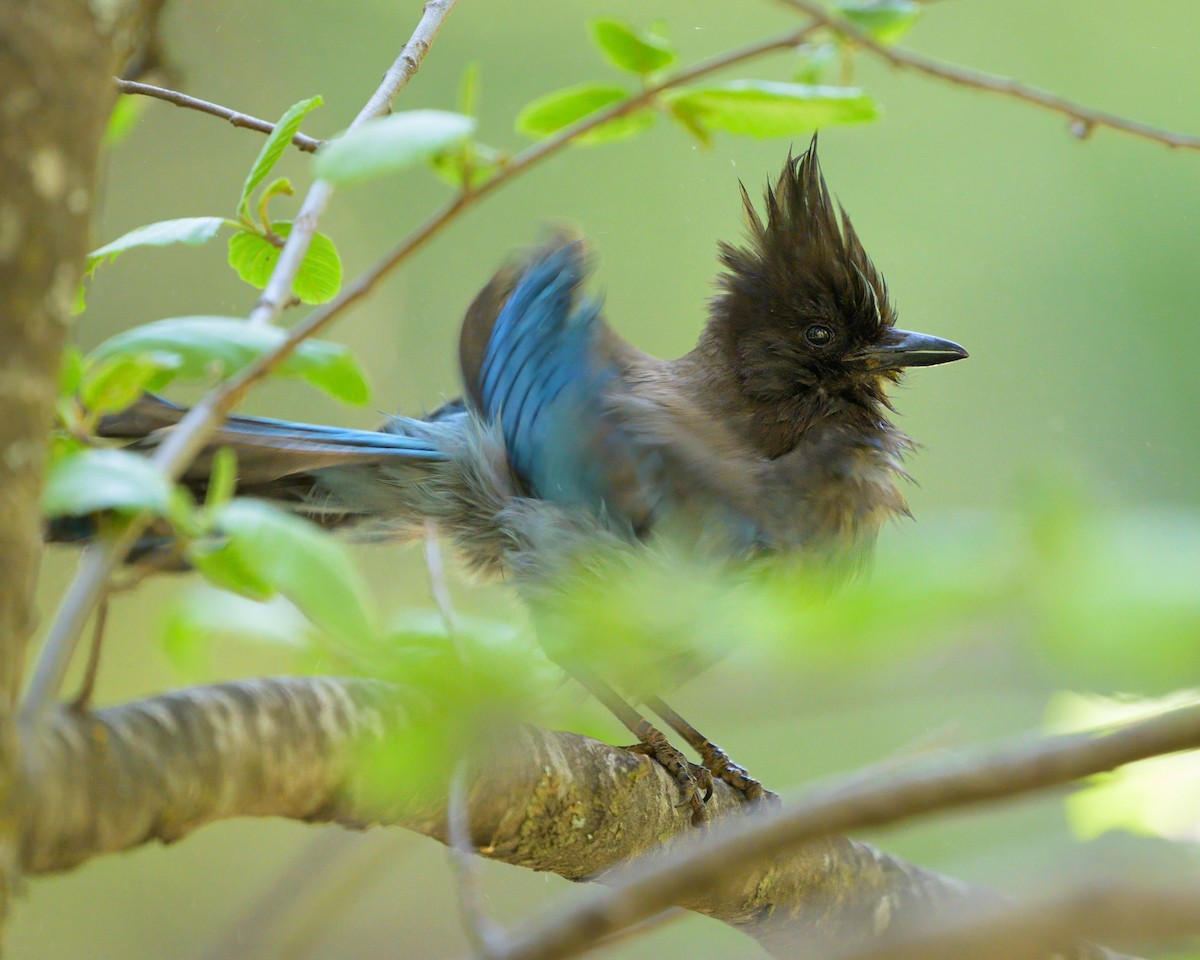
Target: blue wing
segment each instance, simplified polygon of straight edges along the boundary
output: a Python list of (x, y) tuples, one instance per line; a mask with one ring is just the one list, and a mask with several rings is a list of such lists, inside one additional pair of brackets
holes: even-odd
[(638, 450), (614, 414), (607, 398), (624, 387), (621, 364), (612, 347), (615, 340), (599, 316), (600, 301), (580, 292), (590, 270), (582, 242), (559, 240), (534, 256), (520, 271), (503, 273), (480, 296), (464, 324), (462, 347), (464, 379), (478, 414), (500, 426), (511, 467), (534, 495), (554, 501), (583, 503), (638, 527), (646, 520), (654, 505), (647, 496), (649, 458)]

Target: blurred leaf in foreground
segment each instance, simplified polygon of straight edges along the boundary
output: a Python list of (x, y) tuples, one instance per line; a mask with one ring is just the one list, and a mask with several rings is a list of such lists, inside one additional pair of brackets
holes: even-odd
[(281, 595), (266, 601), (257, 601), (203, 584), (197, 584), (190, 588), (170, 611), (163, 630), (163, 648), (175, 667), (190, 681), (196, 682), (207, 678), (212, 671), (210, 666), (214, 645), (223, 638), (280, 648), (296, 653), (309, 649), (315, 644), (314, 629), (310, 621), (292, 604)]
[[(288, 334), (275, 326), (251, 325), (240, 318), (212, 316), (170, 318), (131, 328), (101, 343), (88, 357), (93, 364), (119, 356), (159, 356), (160, 375), (147, 384), (153, 389), (161, 389), (171, 378), (200, 379), (231, 376), (260, 357), (278, 348)], [(344, 345), (309, 338), (302, 342), (274, 371), (275, 375), (300, 378), (346, 403), (363, 404), (369, 400), (370, 390), (361, 368)], [(175, 358), (170, 366), (161, 357)]]
[(110, 510), (126, 513), (145, 512), (162, 516), (169, 512), (173, 491), (173, 486), (159, 468), (142, 456), (112, 449), (84, 449), (61, 458), (52, 464), (42, 499), (43, 512), (47, 517), (76, 516)]
[[(1091, 779), (1089, 785), (1065, 797), (1066, 810), (1073, 832), (1085, 840), (1116, 829), (1177, 840), (1200, 842), (1200, 755), (1193, 752), (1143, 761)], [(1056, 695), (1048, 707), (1047, 724), (1054, 733), (1091, 729), (1143, 719), (1174, 708), (1200, 703), (1200, 690), (1182, 691), (1157, 700), (1117, 699), (1066, 692)]]
[(475, 130), (476, 122), (471, 116), (439, 110), (416, 110), (402, 112), (368, 122), (326, 145), (316, 156), (314, 163), (317, 176), (341, 185), (362, 182), (391, 174), (426, 161), (468, 139)]
[(556, 689), (558, 674), (531, 639), (502, 624), (477, 618), (461, 618), (451, 634), (437, 613), (406, 613), (392, 623), (386, 644), (379, 648), (382, 659), (366, 664), (368, 674), (394, 682), (411, 720), (404, 731), (361, 757), (364, 779), (382, 803), (410, 797), (414, 802), (428, 802), (443, 796), (450, 776), (459, 760), (500, 747), (522, 721), (538, 720), (548, 692)]
[(380, 639), (370, 596), (342, 543), (313, 524), (265, 502), (251, 499), (234, 499), (213, 512), (214, 537), (193, 543), (188, 558), (212, 583), (261, 601), (280, 593), (304, 613), (309, 620), (345, 649), (346, 654), (374, 649)]

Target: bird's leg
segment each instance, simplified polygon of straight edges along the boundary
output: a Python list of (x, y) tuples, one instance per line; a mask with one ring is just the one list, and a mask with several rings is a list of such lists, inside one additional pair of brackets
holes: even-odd
[(705, 737), (658, 697), (650, 697), (644, 702), (688, 743), (699, 755), (705, 768), (712, 774), (744, 794), (748, 800), (779, 801), (779, 795), (765, 788), (744, 769), (732, 761), (724, 751)]
[(625, 749), (650, 757), (664, 767), (680, 785), (686, 796), (684, 803), (691, 805), (693, 823), (701, 823), (705, 818), (704, 805), (712, 795), (712, 777), (707, 768), (692, 763), (677, 749), (671, 745), (664, 734), (645, 719), (608, 684), (585, 668), (574, 665), (568, 671), (637, 738), (639, 743)]

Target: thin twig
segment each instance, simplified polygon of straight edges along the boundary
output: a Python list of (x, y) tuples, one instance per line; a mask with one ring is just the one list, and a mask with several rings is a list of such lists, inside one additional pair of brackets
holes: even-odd
[(612, 933), (710, 889), (715, 875), (730, 875), (756, 861), (783, 855), (803, 844), (822, 838), (895, 823), (923, 815), (1007, 798), (1067, 783), (1154, 756), (1200, 747), (1200, 705), (1189, 706), (1131, 723), (1107, 733), (1085, 732), (1008, 745), (997, 750), (937, 758), (911, 765), (907, 772), (866, 770), (780, 810), (735, 820), (709, 831), (702, 839), (633, 872), (630, 878), (576, 906), (558, 908), (542, 923), (531, 923), (497, 960), (555, 960), (580, 954), (597, 937)]
[(428, 518), (425, 524), (425, 533), (423, 547), (423, 555), (429, 578), (430, 591), (447, 633), (451, 638), (458, 634), (458, 620), (446, 578), (443, 557), (436, 524)]
[[(271, 276), (248, 320), (252, 324), (272, 324), (288, 304), (293, 284), (316, 230), (318, 220), (327, 206), (335, 187), (328, 182), (318, 179), (311, 186), (295, 219)], [(457, 0), (427, 0), (417, 27), (371, 97), (348, 127), (353, 130), (386, 113), (395, 98), (415, 74)]]
[[(274, 124), (211, 102), (192, 97), (170, 89), (114, 76), (113, 81), (122, 94), (145, 96), (161, 100), (183, 108), (194, 110), (226, 120), (236, 127), (255, 130), (269, 135), (274, 129)], [(298, 133), (293, 136), (291, 142), (302, 151), (313, 153), (326, 141)]]
[(74, 579), (61, 603), (35, 668), (21, 712), (22, 721), (29, 724), (40, 718), (53, 701), (61, 687), (74, 650), (90, 616), (106, 592), (112, 576), (146, 526), (146, 521), (139, 522), (135, 519), (112, 539), (94, 542), (85, 547)]
[(599, 938), (593, 942), (589, 949), (593, 951), (606, 949), (646, 935), (670, 924), (686, 918), (690, 915), (689, 911), (679, 907), (671, 907), (635, 924)]
[[(80, 569), (62, 601), (37, 664), (20, 714), (25, 724), (38, 721), (56, 697), (84, 627), (113, 574), (145, 528), (147, 520), (133, 520), (118, 536), (107, 542), (90, 545), (84, 552)], [(293, 351), (302, 338), (287, 338), (278, 351), (206, 395), (168, 435), (151, 459), (172, 481), (179, 478), (226, 413), (233, 408), (255, 380), (271, 371)], [(251, 323), (271, 323), (282, 310), (333, 187), (317, 179), (308, 192), (258, 305), (248, 318)], [(351, 124), (350, 129), (384, 113), (415, 72), (457, 0), (428, 0), (417, 28), (383, 78), (378, 88)]]
[(508, 938), (504, 931), (490, 919), (481, 901), (479, 885), (479, 860), (475, 846), (471, 838), (468, 799), (467, 764), (465, 760), (459, 763), (449, 784), (447, 807), (447, 845), (451, 864), (454, 871), (460, 909), (466, 933), (476, 956), (485, 960), (492, 960), (506, 949)]
[[(817, 960), (957, 960), (966, 956), (976, 960), (1040, 960), (1052, 956), (1066, 956), (1081, 939), (1103, 942), (1142, 943), (1168, 947), (1200, 934), (1200, 891), (1185, 885), (1128, 881), (1089, 882), (1069, 889), (1050, 891), (1014, 903), (997, 898), (959, 906), (953, 911), (930, 911), (928, 916), (906, 916), (870, 946), (844, 944), (816, 954)], [(1098, 957), (1112, 957), (1113, 953), (1097, 946), (1089, 949)], [(1013, 885), (1024, 891), (1037, 886), (1036, 881)]]
[[(209, 393), (172, 429), (151, 459), (169, 477), (176, 480), (202, 449), (223, 418), (242, 400), (251, 387), (285, 361), (300, 343), (319, 332), (348, 307), (368, 295), (385, 276), (419, 250), (467, 208), (601, 124), (642, 107), (659, 94), (725, 68), (800, 44), (817, 26), (811, 25), (706, 60), (576, 123), (552, 137), (531, 146), (485, 182), (459, 194), (425, 220), (385, 256), (342, 290), (338, 297), (314, 311), (288, 331), (286, 340)], [(60, 606), (33, 677), (22, 713), (26, 723), (41, 716), (60, 688), (65, 670), (87, 620), (106, 584), (144, 527), (134, 522), (119, 539), (86, 547), (80, 570)], [(308, 199), (316, 192), (322, 209), (328, 198), (328, 187), (318, 180), (309, 194), (272, 275), (271, 289), (286, 264), (290, 273), (284, 290), (289, 289), (300, 261), (287, 256), (293, 241), (301, 231), (302, 220), (312, 220)], [(453, 0), (430, 0), (421, 25), (425, 25), (435, 6), (444, 18)], [(264, 300), (251, 316), (252, 321), (273, 302), (264, 291)], [(414, 45), (422, 56), (433, 38), (427, 28), (426, 39)], [(388, 76), (380, 89), (391, 88)], [(409, 63), (403, 52), (398, 62)]]
[(83, 679), (72, 704), (73, 710), (84, 711), (89, 707), (93, 695), (99, 667), (101, 648), (108, 617), (111, 595), (110, 591), (102, 596), (96, 608), (92, 637)]
[(813, 0), (781, 0), (787, 5), (807, 15), (897, 68), (914, 70), (954, 84), (1020, 100), (1066, 116), (1071, 121), (1070, 132), (1079, 139), (1084, 139), (1097, 127), (1107, 127), (1178, 149), (1200, 150), (1200, 137), (1168, 130), (1095, 109), (1060, 96), (1025, 84), (1013, 78), (983, 72), (944, 62), (904, 48), (883, 45), (856, 25), (831, 13), (823, 6)]

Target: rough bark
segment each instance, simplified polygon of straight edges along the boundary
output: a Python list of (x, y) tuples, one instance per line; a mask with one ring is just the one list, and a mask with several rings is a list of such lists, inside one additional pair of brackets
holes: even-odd
[(41, 547), (37, 507), (56, 392), (58, 364), (87, 249), (102, 133), (116, 95), (110, 79), (136, 43), (142, 3), (87, 3), (76, 0), (19, 0), (0, 5), (0, 180), (5, 186), (0, 202), (0, 283), (6, 307), (0, 315), (0, 404), (5, 414), (0, 420), (0, 645), (0, 690), (10, 702), (22, 675), (23, 647), (34, 625), (32, 595)]
[(0, 5), (0, 272), (5, 307), (0, 313), (0, 540), (0, 925), (6, 912), (16, 874), (15, 835), (19, 800), (19, 756), (12, 718), (14, 701), (22, 676), (25, 648), (35, 626), (34, 593), (41, 549), (38, 506), (46, 459), (46, 437), (52, 421), (60, 356), (86, 249), (102, 132), (116, 94), (109, 78), (138, 46), (146, 19), (163, 1), (10, 0)]
[[(150, 841), (172, 842), (211, 821), (236, 816), (270, 815), (351, 825), (396, 824), (445, 840), (444, 801), (379, 791), (362, 759), (403, 731), (404, 719), (392, 688), (377, 683), (326, 678), (279, 678), (184, 690), (86, 715), (58, 712), (28, 746), (32, 786), (21, 859), (31, 874), (68, 869), (94, 856), (125, 850)], [(578, 880), (616, 881), (632, 857), (669, 855), (674, 845), (697, 837), (687, 810), (674, 806), (678, 788), (661, 767), (641, 757), (579, 735), (522, 727), (505, 749), (481, 762), (473, 774), (468, 806), (471, 838), (484, 856)], [(757, 938), (772, 955), (793, 958), (816, 942), (868, 941), (904, 914), (956, 908), (981, 896), (966, 885), (920, 870), (853, 840), (831, 837), (730, 873), (703, 895), (680, 900), (680, 905), (727, 922)], [(741, 796), (720, 783), (709, 807), (713, 823), (748, 813)]]

